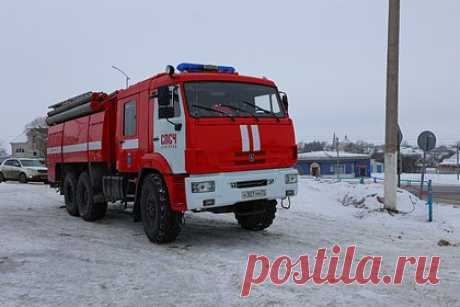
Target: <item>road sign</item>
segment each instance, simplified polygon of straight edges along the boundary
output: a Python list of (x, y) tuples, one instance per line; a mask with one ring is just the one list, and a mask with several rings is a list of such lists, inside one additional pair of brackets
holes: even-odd
[(421, 149), (425, 151), (429, 151), (435, 148), (436, 144), (436, 137), (434, 133), (430, 131), (423, 131), (419, 136), (417, 141), (418, 145)]
[(431, 150), (435, 148), (436, 144), (436, 137), (434, 133), (430, 131), (423, 131), (419, 136), (417, 140), (418, 145), (423, 151), (423, 166), (421, 176), (420, 197), (422, 196), (423, 192), (424, 180), (426, 168), (426, 152)]

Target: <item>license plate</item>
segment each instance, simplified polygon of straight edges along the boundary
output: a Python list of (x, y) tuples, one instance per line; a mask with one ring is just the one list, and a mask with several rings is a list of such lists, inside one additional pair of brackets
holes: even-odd
[(242, 199), (251, 199), (265, 197), (266, 195), (266, 190), (255, 190), (251, 191), (243, 191), (242, 194)]

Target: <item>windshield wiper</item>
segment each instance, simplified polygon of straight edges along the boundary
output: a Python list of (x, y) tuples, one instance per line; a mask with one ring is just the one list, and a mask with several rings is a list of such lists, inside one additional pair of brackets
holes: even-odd
[(221, 104), (222, 106), (227, 107), (239, 112), (243, 112), (247, 114), (248, 114), (254, 118), (258, 121), (259, 121), (259, 118), (254, 114), (247, 110), (245, 110), (241, 108), (231, 105), (227, 104), (226, 104)]
[(256, 105), (256, 104), (243, 100), (241, 102), (247, 105), (254, 107), (259, 110), (265, 113), (265, 114), (269, 114), (273, 116), (273, 117), (277, 119), (277, 121), (280, 121), (279, 117), (273, 112), (265, 109)]
[(197, 108), (213, 112), (217, 113), (222, 114), (229, 118), (233, 121), (235, 121), (234, 117), (228, 113), (223, 111), (217, 110), (204, 106), (193, 104), (192, 106), (196, 108)]

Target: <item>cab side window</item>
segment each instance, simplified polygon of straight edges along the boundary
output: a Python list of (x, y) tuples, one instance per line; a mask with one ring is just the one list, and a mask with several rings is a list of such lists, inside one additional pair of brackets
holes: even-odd
[(135, 136), (137, 133), (136, 129), (137, 125), (136, 121), (137, 117), (137, 110), (136, 103), (135, 101), (131, 101), (124, 104), (124, 126), (123, 133), (125, 137)]
[(170, 87), (166, 86), (158, 89), (158, 106), (159, 110), (158, 115), (159, 119), (179, 117), (181, 116), (181, 112), (179, 94), (179, 86), (172, 86)]
[(256, 113), (264, 113), (261, 109), (264, 109), (276, 114), (280, 112), (280, 108), (276, 94), (270, 94), (266, 95), (258, 96), (254, 97), (254, 101), (255, 103), (260, 109), (256, 110)]

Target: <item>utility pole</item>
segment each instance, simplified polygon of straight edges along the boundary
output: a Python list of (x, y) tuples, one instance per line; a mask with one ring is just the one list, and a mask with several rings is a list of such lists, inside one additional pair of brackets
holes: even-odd
[(336, 152), (336, 163), (335, 172), (338, 180), (340, 176), (339, 175), (339, 140), (334, 131), (334, 137), (333, 135), (334, 141), (335, 142), (333, 142), (335, 146)]
[(385, 154), (384, 158), (385, 168), (384, 193), (384, 207), (389, 210), (397, 210), (397, 160), (398, 132), (398, 97), (399, 75), (399, 35), (400, 13), (400, 0), (389, 0), (388, 36), (387, 65), (387, 80), (386, 103), (385, 143)]
[(460, 143), (459, 141), (457, 144), (457, 150), (456, 154), (457, 160), (457, 165), (456, 169), (457, 175), (457, 180), (460, 181), (460, 172), (459, 161), (460, 163), (459, 159)]

